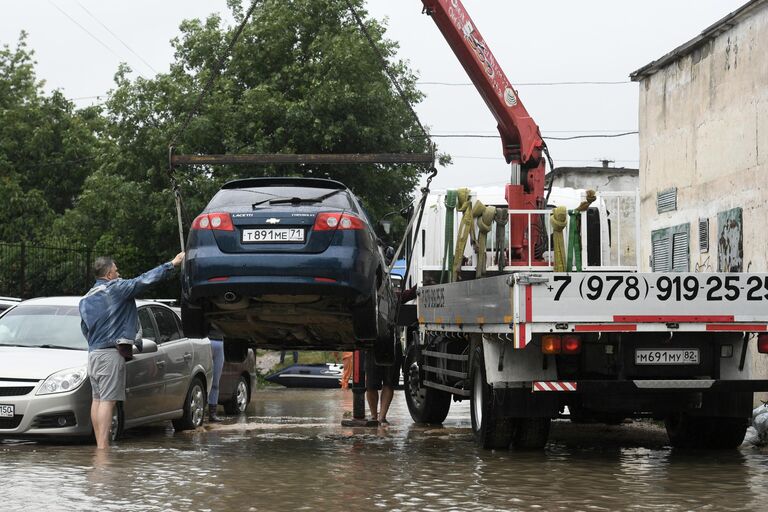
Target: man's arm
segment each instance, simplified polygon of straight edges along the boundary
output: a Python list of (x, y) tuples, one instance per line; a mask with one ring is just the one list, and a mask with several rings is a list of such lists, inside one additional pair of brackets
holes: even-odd
[(184, 256), (184, 252), (180, 252), (174, 259), (155, 268), (133, 279), (122, 279), (110, 286), (118, 295), (121, 299), (134, 298), (153, 284), (169, 278), (173, 270), (182, 264)]

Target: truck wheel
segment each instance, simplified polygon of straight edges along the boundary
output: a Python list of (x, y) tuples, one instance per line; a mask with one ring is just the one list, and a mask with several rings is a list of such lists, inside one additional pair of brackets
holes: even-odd
[(550, 418), (522, 418), (515, 421), (514, 432), (512, 443), (512, 447), (519, 450), (537, 450), (542, 448), (547, 444), (551, 420)]
[(715, 417), (693, 417), (683, 413), (669, 415), (665, 420), (665, 425), (670, 442), (673, 447), (685, 449), (699, 448), (718, 449), (734, 449), (742, 444), (747, 428), (747, 419), (743, 418)]
[(451, 393), (423, 386), (420, 376), (420, 368), (416, 356), (416, 351), (413, 344), (409, 344), (407, 349), (403, 366), (403, 371), (406, 402), (411, 416), (416, 423), (439, 424), (443, 422), (447, 416), (451, 403)]
[(480, 447), (488, 449), (507, 449), (512, 441), (513, 433), (513, 421), (509, 418), (500, 417), (499, 405), (493, 399), (492, 387), (487, 383), (482, 345), (474, 349), (472, 354), (471, 379), (472, 384), (471, 401), (471, 424), (476, 443)]
[(184, 333), (184, 336), (191, 338), (205, 338), (208, 334), (208, 328), (202, 308), (193, 306), (182, 299), (181, 304), (181, 311), (182, 329)]

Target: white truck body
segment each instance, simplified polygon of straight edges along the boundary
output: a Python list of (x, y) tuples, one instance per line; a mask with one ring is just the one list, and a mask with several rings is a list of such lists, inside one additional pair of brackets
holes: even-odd
[[(488, 256), (489, 277), (465, 277), (474, 273), (475, 254), (467, 246), (461, 282), (439, 282), (443, 267), (445, 219), (444, 192), (438, 192), (428, 199), (419, 235), (411, 242), (414, 249), (407, 285), (418, 285), (415, 322), (407, 329), (405, 370), (409, 408), (416, 421), (440, 419), (432, 404), (451, 396), (456, 400), (471, 396), (474, 434), (483, 446), (492, 447), (507, 423), (519, 426), (523, 446), (533, 447), (541, 438), (540, 424), (569, 410), (572, 418), (611, 421), (627, 417), (649, 416), (666, 420), (673, 444), (682, 446), (687, 438), (698, 440), (697, 446), (731, 446), (743, 431), (752, 408), (754, 391), (768, 391), (767, 355), (758, 352), (754, 340), (768, 329), (768, 273), (636, 273), (636, 216), (625, 207), (638, 204), (634, 193), (600, 197), (592, 206), (591, 229), (585, 212), (581, 215), (583, 272), (553, 272), (549, 250), (541, 262), (499, 269)], [(549, 203), (575, 208), (583, 198), (583, 191), (567, 189), (553, 190)], [(487, 205), (504, 206), (502, 187), (479, 190), (472, 196)], [(546, 352), (544, 344), (578, 343), (577, 353)], [(599, 233), (601, 245), (590, 245), (588, 233)], [(488, 247), (491, 254), (494, 228), (490, 230)]]

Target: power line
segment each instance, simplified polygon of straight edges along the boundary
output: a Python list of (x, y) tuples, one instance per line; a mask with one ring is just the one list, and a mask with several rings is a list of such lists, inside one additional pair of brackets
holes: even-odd
[(97, 18), (84, 6), (80, 2), (76, 0), (76, 3), (93, 19), (98, 23), (127, 49), (138, 58), (150, 69), (156, 74), (159, 72), (153, 68), (148, 62), (130, 47), (111, 30), (103, 23)]
[(88, 30), (57, 5), (51, 0), (48, 2), (55, 7), (60, 12), (71, 21), (85, 32), (92, 38), (109, 51), (119, 59), (122, 60), (122, 56), (116, 53), (114, 50)]
[[(491, 157), (471, 155), (458, 155), (450, 154), (451, 158), (459, 159), (480, 160), (498, 161), (502, 161), (504, 159), (501, 157)], [(562, 159), (558, 158), (556, 162), (601, 162), (604, 160), (599, 158), (591, 159)], [(611, 160), (615, 163), (639, 163), (639, 160)]]
[[(560, 137), (542, 136), (543, 139), (552, 140), (569, 140), (595, 138), (615, 138), (638, 134), (638, 131), (630, 131), (619, 133), (609, 134), (603, 133), (587, 135), (580, 135), (568, 137)], [(467, 134), (456, 134), (434, 135), (433, 133), (432, 138), (468, 138), (491, 139), (500, 139), (499, 135)]]
[[(523, 82), (512, 84), (516, 86), (553, 86), (576, 85), (619, 85), (632, 84), (633, 82), (629, 80), (623, 81), (572, 81), (550, 82)], [(451, 82), (429, 81), (417, 81), (416, 85), (429, 85), (452, 86), (460, 87), (469, 86), (473, 86), (474, 84), (470, 82)]]

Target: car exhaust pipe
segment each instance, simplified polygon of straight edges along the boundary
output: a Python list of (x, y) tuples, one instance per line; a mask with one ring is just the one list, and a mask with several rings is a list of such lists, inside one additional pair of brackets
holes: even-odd
[(230, 303), (237, 302), (238, 298), (237, 294), (231, 291), (228, 291), (224, 293), (224, 298), (225, 302)]

